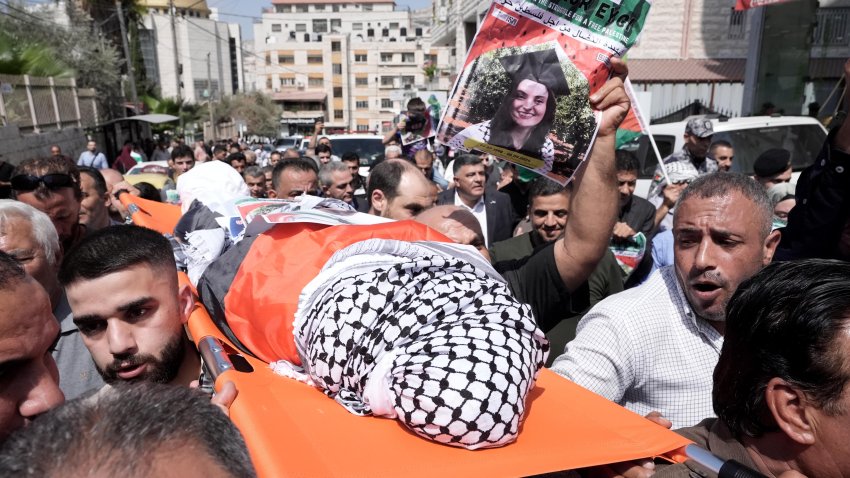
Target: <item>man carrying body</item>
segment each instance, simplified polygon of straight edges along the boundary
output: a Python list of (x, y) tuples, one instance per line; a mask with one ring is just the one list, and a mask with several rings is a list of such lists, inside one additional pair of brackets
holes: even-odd
[(762, 187), (743, 175), (732, 173), (717, 173), (698, 178), (682, 193), (674, 221), (674, 266), (658, 270), (642, 285), (602, 301), (585, 316), (579, 325), (576, 338), (568, 344), (565, 353), (554, 361), (553, 370), (578, 384), (643, 415), (658, 410), (677, 427), (690, 426), (711, 414), (711, 378), (722, 344), (726, 304), (739, 284), (770, 262), (779, 240), (779, 232), (771, 232), (772, 206)]
[(86, 233), (86, 229), (79, 221), (82, 193), (80, 189), (80, 177), (78, 169), (61, 158), (50, 158), (27, 159), (16, 168), (11, 181), (14, 198), (31, 206), (47, 214), (55, 226), (64, 250), (67, 250), (81, 239)]
[(240, 175), (244, 172), (246, 165), (247, 161), (245, 157), (240, 151), (236, 153), (232, 153), (226, 157), (225, 162), (235, 169)]
[(496, 242), (511, 238), (516, 221), (510, 199), (506, 194), (493, 190), (486, 190), (485, 186), (486, 180), (484, 164), (479, 156), (464, 153), (456, 158), (453, 165), (454, 177), (454, 187), (439, 194), (437, 203), (441, 205), (452, 204), (467, 208), (478, 218), (485, 235), (485, 241), (488, 246)]
[(143, 380), (161, 383), (188, 385), (200, 375), (200, 358), (183, 330), (195, 301), (188, 286), (178, 287), (177, 272), (171, 245), (163, 236), (149, 229), (127, 225), (107, 228), (91, 234), (66, 256), (59, 273), (59, 280), (64, 287), (78, 328), (98, 371), (106, 383)]
[(266, 192), (269, 198), (294, 198), (306, 193), (308, 194), (319, 195), (318, 186), (318, 177), (313, 164), (306, 160), (298, 159), (278, 162), (273, 169), (272, 175), (273, 189)]
[(367, 196), (369, 200), (369, 214), (397, 220), (409, 219), (430, 208), (434, 205), (434, 198), (432, 194), (432, 186), (419, 170), (407, 161), (397, 159), (395, 160), (386, 160), (380, 163), (371, 170), (368, 182)]
[(105, 169), (110, 167), (104, 154), (98, 151), (96, 141), (90, 140), (87, 144), (87, 149), (81, 153), (77, 162), (77, 166), (85, 166), (97, 169)]
[(172, 176), (172, 179), (176, 180), (176, 177), (192, 169), (195, 165), (195, 157), (194, 153), (190, 147), (185, 145), (180, 145), (172, 149), (170, 158), (169, 165), (173, 171)]
[(49, 219), (44, 213), (26, 204), (11, 200), (0, 200), (0, 250), (15, 258), (23, 267), (25, 271), (41, 285), (47, 293), (52, 310), (60, 329), (53, 353), (62, 378), (61, 387), (68, 399), (74, 398), (89, 390), (100, 388), (103, 384), (82, 341), (72, 316), (68, 302), (57, 277), (62, 256), (57, 233)]
[(719, 171), (730, 172), (734, 158), (734, 150), (730, 142), (719, 140), (713, 142), (710, 148), (709, 157), (714, 159), (717, 162)]
[[(740, 285), (727, 310), (727, 334), (714, 375), (713, 402), (717, 418), (706, 419), (695, 426), (676, 431), (723, 459), (734, 459), (766, 476), (778, 476), (789, 471), (811, 477), (850, 476), (850, 455), (844, 438), (849, 426), (847, 408), (850, 404), (848, 386), (847, 364), (850, 359), (850, 339), (846, 333), (850, 314), (850, 265), (837, 261), (807, 260), (773, 264)], [(696, 463), (689, 461), (682, 464), (659, 466), (656, 477), (717, 476)]]
[(357, 209), (357, 205), (354, 200), (353, 194), (354, 190), (352, 185), (353, 179), (348, 166), (341, 162), (330, 162), (323, 165), (319, 172), (319, 181), (325, 197), (329, 197), (343, 201)]
[(46, 293), (36, 280), (29, 276), (14, 257), (0, 251), (0, 362), (4, 367), (3, 379), (4, 385), (0, 389), (0, 444), (15, 430), (24, 427), (37, 416), (64, 402), (64, 396), (58, 385), (59, 377), (56, 365), (50, 351), (59, 334), (59, 325), (51, 313), (49, 300)]

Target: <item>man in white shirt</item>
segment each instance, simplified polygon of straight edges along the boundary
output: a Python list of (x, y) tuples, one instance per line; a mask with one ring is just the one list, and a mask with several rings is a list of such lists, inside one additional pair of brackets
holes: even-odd
[(725, 325), (725, 307), (738, 285), (770, 262), (779, 240), (779, 232), (771, 232), (772, 211), (769, 200), (759, 184), (742, 175), (731, 173), (713, 173), (697, 179), (683, 192), (678, 204), (674, 221), (674, 265), (658, 270), (641, 286), (607, 298), (592, 309), (579, 324), (576, 337), (552, 366), (555, 372), (640, 414), (658, 411), (672, 422), (674, 428), (693, 426), (701, 420), (714, 415), (712, 404), (712, 375), (719, 356)]
[(485, 165), (478, 155), (462, 154), (455, 159), (453, 165), (454, 174), (453, 179), (454, 187), (439, 194), (437, 204), (442, 205), (454, 205), (462, 207), (472, 212), (480, 224), (488, 247), (492, 244), (512, 237), (513, 228), (517, 221), (508, 195), (494, 190), (487, 190), (485, 186), (486, 182)]

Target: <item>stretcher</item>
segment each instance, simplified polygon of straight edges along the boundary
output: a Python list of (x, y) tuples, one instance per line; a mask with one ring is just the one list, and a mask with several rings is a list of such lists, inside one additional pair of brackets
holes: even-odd
[[(240, 393), (230, 409), (231, 418), (242, 432), (259, 475), (265, 477), (308, 476), (526, 476), (654, 456), (679, 462), (684, 460), (683, 449), (690, 441), (560, 377), (546, 369), (541, 370), (535, 387), (529, 395), (527, 414), (517, 441), (504, 447), (472, 451), (438, 444), (416, 436), (396, 420), (353, 415), (320, 391), (302, 383), (276, 375), (265, 362), (239, 352), (216, 326), (199, 302), (189, 318), (188, 330), (219, 390), (226, 381), (233, 381)], [(135, 205), (134, 223), (163, 232), (172, 231), (180, 208), (123, 195), (122, 200)], [(181, 283), (188, 283), (188, 278), (181, 273)]]

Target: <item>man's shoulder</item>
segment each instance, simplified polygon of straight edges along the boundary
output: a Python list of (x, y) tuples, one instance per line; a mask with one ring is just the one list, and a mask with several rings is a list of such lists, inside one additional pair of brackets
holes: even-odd
[(534, 251), (533, 245), (530, 236), (530, 232), (518, 236), (512, 237), (503, 241), (499, 241), (491, 245), (491, 258), (494, 263), (505, 261), (519, 260), (531, 255)]
[(446, 190), (439, 193), (437, 199), (437, 205), (454, 205), (454, 200), (455, 190), (454, 188), (450, 188)]
[(511, 200), (509, 195), (505, 193), (495, 189), (490, 188), (485, 190), (484, 197), (486, 204), (490, 204), (492, 202), (509, 204)]

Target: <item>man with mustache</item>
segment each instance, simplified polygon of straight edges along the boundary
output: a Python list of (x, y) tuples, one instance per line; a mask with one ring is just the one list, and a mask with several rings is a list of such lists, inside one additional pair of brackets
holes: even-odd
[(106, 383), (145, 381), (188, 386), (199, 377), (201, 369), (200, 357), (183, 329), (195, 302), (189, 286), (178, 286), (177, 271), (171, 245), (163, 236), (149, 229), (128, 225), (108, 227), (92, 233), (66, 255), (59, 273), (59, 280), (64, 287), (76, 324), (98, 370)]
[(736, 173), (713, 173), (696, 179), (682, 194), (674, 216), (674, 265), (659, 269), (641, 286), (610, 297), (593, 308), (579, 324), (576, 339), (568, 344), (563, 355), (554, 360), (553, 371), (642, 415), (657, 410), (677, 428), (694, 425), (704, 418), (712, 416), (712, 374), (720, 353), (725, 327), (725, 306), (740, 283), (770, 263), (779, 240), (779, 233), (771, 230), (772, 206), (762, 187), (750, 178)]

